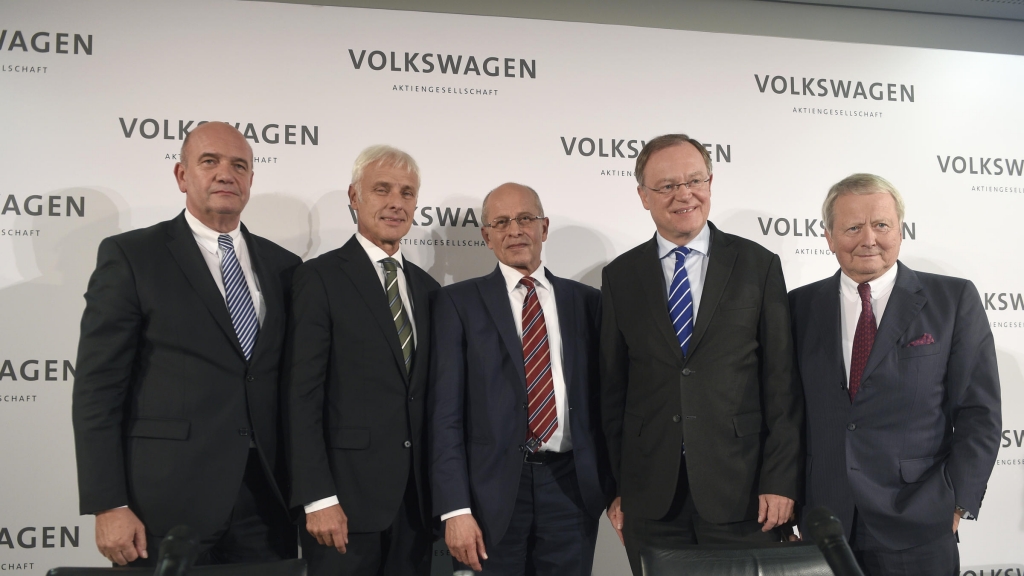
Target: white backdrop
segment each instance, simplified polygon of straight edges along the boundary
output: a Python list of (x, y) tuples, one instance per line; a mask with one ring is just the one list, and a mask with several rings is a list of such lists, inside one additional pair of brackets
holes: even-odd
[[(828, 276), (838, 268), (820, 232), (820, 203), (829, 185), (855, 171), (883, 174), (902, 190), (908, 205), (902, 260), (915, 269), (970, 278), (984, 295), (996, 340), (1003, 393), (1004, 440), (979, 520), (960, 525), (963, 574), (1024, 568), (1024, 375), (1024, 275), (1018, 254), (1024, 236), (1018, 224), (1024, 204), (1024, 57), (559, 22), (229, 1), (158, 3), (119, 0), (11, 1), (0, 4), (0, 439), (0, 569), (40, 574), (56, 565), (101, 565), (90, 517), (78, 517), (70, 402), (82, 296), (100, 238), (174, 217), (184, 204), (171, 175), (183, 128), (207, 119), (237, 123), (251, 140), (257, 160), (252, 199), (242, 219), (250, 229), (307, 258), (340, 246), (355, 229), (345, 196), (351, 161), (368, 144), (389, 143), (411, 152), (421, 165), (424, 185), (406, 253), (444, 284), (485, 273), (493, 267), (493, 255), (479, 241), (479, 203), (485, 192), (508, 179), (531, 185), (541, 193), (552, 226), (543, 261), (556, 273), (598, 286), (602, 265), (654, 233), (634, 190), (633, 157), (643, 141), (668, 131), (684, 131), (710, 145), (716, 163), (711, 220), (727, 231), (751, 238), (780, 254), (790, 288)], [(625, 554), (603, 520), (595, 575), (626, 574)]]

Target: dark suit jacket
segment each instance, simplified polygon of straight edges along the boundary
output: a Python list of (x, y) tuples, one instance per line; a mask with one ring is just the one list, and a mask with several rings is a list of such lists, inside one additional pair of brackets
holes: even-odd
[(252, 430), (268, 477), (282, 477), (278, 449), (278, 377), (292, 274), (301, 259), (273, 243), (242, 229), (267, 312), (250, 360), (246, 361), (230, 320), (229, 311), (182, 213), (175, 219), (105, 239), (99, 246), (97, 267), (90, 279), (82, 321), (73, 398), (73, 413), (81, 512), (86, 515), (128, 504), (151, 533), (161, 537), (177, 524), (187, 524), (204, 537), (225, 525), (237, 498), (249, 452)]
[[(471, 508), (489, 547), (499, 542), (507, 529), (518, 491), (524, 456), (520, 449), (527, 437), (527, 395), (522, 344), (516, 330), (505, 281), (498, 267), (489, 275), (446, 286), (438, 295), (434, 309), (434, 346), (430, 408), (430, 464), (435, 517), (461, 508)], [(598, 414), (598, 370), (597, 363), (600, 311), (599, 291), (574, 281), (549, 275), (545, 276), (554, 289), (562, 348), (563, 370), (570, 412), (569, 423), (579, 490), (588, 512), (597, 519), (610, 501), (613, 491)]]
[(665, 516), (675, 495), (684, 440), (686, 472), (697, 511), (703, 519), (716, 524), (756, 519), (758, 494), (775, 494), (797, 499), (801, 475), (801, 438), (803, 404), (799, 386), (792, 378), (793, 353), (785, 284), (779, 258), (754, 242), (719, 231), (709, 222), (712, 232), (708, 266), (688, 356), (683, 357), (669, 317), (665, 281), (655, 238), (614, 259), (603, 271), (602, 372), (602, 418), (624, 513), (655, 520)]
[[(998, 449), (1001, 426), (999, 382), (992, 334), (977, 289), (967, 280), (916, 272), (899, 263), (895, 284), (882, 317), (855, 402), (850, 402), (841, 340), (840, 274), (794, 290), (790, 295), (798, 372), (803, 383), (807, 416), (806, 509), (824, 505), (837, 514), (850, 536), (855, 507), (872, 534), (891, 549), (904, 549), (932, 541), (951, 530), (953, 510), (958, 504), (977, 516)], [(906, 346), (926, 333), (932, 335), (934, 344)]]
[(412, 303), (416, 335), (416, 349), (410, 373), (406, 372), (404, 358), (384, 288), (368, 255), (354, 236), (343, 246), (304, 263), (296, 272), (288, 348), (286, 392), (289, 463), (292, 479), (291, 505), (298, 507), (335, 494), (348, 518), (348, 530), (355, 532), (380, 532), (392, 524), (412, 473), (416, 485), (425, 526), (429, 526), (429, 494), (424, 457), (424, 426), (430, 342), (430, 300), (440, 285), (421, 269), (405, 258), (403, 271)]

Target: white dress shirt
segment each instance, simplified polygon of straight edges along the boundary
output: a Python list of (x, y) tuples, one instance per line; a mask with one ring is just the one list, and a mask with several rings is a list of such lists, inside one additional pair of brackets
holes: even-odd
[[(225, 307), (227, 304), (221, 262), (224, 254), (219, 245), (218, 238), (222, 234), (208, 227), (200, 221), (186, 209), (184, 212), (186, 220), (200, 249), (202, 255), (221, 294), (225, 299)], [(236, 258), (241, 268), (258, 317), (258, 322), (262, 325), (266, 315), (266, 307), (259, 289), (258, 281), (254, 273), (248, 251), (247, 244), (241, 234), (240, 225), (232, 231), (227, 233), (232, 239)]]
[[(567, 395), (563, 369), (563, 352), (554, 289), (546, 275), (546, 268), (542, 266), (530, 276), (535, 280), (536, 292), (544, 317), (547, 332), (558, 426), (549, 440), (541, 445), (538, 451), (568, 452), (572, 449)], [(525, 276), (519, 271), (500, 262), (498, 266), (504, 278), (510, 304), (518, 336), (522, 341), (522, 308), (529, 289), (519, 282)], [(454, 516), (472, 513), (470, 508), (463, 508), (441, 515), (442, 522)]]
[[(852, 355), (852, 349), (856, 331), (862, 309), (862, 305), (857, 283), (843, 272), (840, 277), (841, 327), (843, 354), (846, 369), (845, 373), (848, 381), (849, 377)], [(898, 266), (894, 265), (881, 276), (868, 282), (871, 289), (871, 305), (877, 328), (880, 323), (895, 283)]]
[[(693, 308), (693, 321), (695, 326), (703, 288), (705, 281), (710, 248), (710, 229), (706, 222), (703, 229), (692, 239), (685, 246), (691, 250), (685, 259), (684, 264), (690, 285)], [(676, 257), (679, 253), (673, 252), (678, 246), (657, 233), (656, 237), (658, 248), (658, 255), (661, 262), (666, 284), (666, 294), (670, 293), (672, 280), (675, 273)]]
[[(392, 258), (397, 261), (398, 267), (397, 279), (401, 298), (412, 329), (414, 348), (417, 341), (416, 336), (416, 326), (413, 313), (414, 309), (412, 301), (409, 297), (408, 285), (404, 272), (404, 261), (400, 247), (395, 254), (389, 256), (384, 250), (357, 232), (354, 236), (366, 252), (371, 261), (375, 264), (375, 268), (382, 287), (386, 293), (385, 273), (382, 261), (388, 258)], [(340, 503), (336, 495), (332, 496), (304, 505), (305, 513), (311, 513)]]

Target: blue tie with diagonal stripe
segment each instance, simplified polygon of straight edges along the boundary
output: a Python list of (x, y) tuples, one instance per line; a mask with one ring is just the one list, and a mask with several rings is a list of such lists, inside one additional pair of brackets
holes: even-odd
[(686, 356), (693, 331), (693, 303), (690, 285), (685, 267), (686, 256), (690, 253), (690, 249), (683, 247), (679, 247), (674, 250), (675, 254), (675, 268), (670, 287), (668, 302), (669, 312), (682, 353)]
[(258, 336), (259, 328), (258, 318), (253, 304), (253, 300), (240, 265), (236, 257), (232, 240), (229, 235), (223, 234), (218, 237), (218, 243), (223, 253), (221, 264), (226, 300), (233, 327), (246, 359), (250, 359), (252, 351)]

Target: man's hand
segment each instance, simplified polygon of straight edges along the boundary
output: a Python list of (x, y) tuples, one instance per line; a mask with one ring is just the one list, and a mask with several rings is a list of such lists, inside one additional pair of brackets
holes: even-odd
[(959, 522), (962, 518), (962, 514), (960, 510), (955, 510), (953, 522), (953, 532), (957, 534)]
[(140, 558), (148, 558), (147, 543), (144, 525), (132, 511), (126, 507), (107, 510), (96, 514), (96, 525), (95, 530), (97, 547), (103, 556), (118, 565), (123, 566)]
[(613, 528), (616, 532), (622, 544), (624, 545), (624, 540), (622, 530), (624, 519), (624, 514), (621, 509), (621, 497), (616, 497), (608, 507), (606, 514), (610, 521)]
[(347, 550), (348, 536), (347, 518), (340, 505), (336, 504), (327, 508), (306, 514), (306, 528), (310, 535), (314, 536), (319, 544), (336, 548), (340, 554), (345, 554)]
[(761, 494), (759, 499), (758, 522), (763, 524), (762, 532), (767, 532), (788, 522), (794, 520), (794, 501), (789, 498), (777, 495), (769, 494)]
[(482, 571), (481, 560), (487, 560), (487, 556), (481, 531), (474, 517), (470, 514), (463, 514), (446, 519), (445, 541), (453, 556), (460, 562), (468, 566), (477, 572)]

